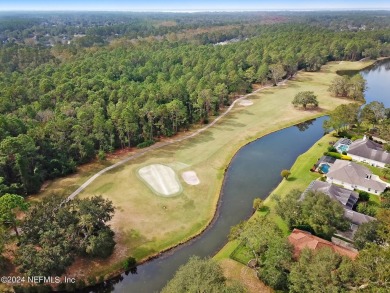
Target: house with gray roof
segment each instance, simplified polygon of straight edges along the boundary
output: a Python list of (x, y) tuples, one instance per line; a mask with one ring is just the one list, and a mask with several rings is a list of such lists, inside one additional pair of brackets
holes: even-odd
[(384, 150), (382, 145), (378, 143), (368, 139), (365, 135), (364, 138), (355, 141), (350, 144), (347, 153), (355, 161), (364, 162), (369, 164), (373, 166), (381, 167), (385, 167), (386, 164), (390, 164), (390, 153)]
[(384, 182), (380, 182), (374, 179), (377, 177), (367, 168), (356, 163), (348, 161), (342, 160), (336, 160), (334, 164), (329, 168), (329, 172), (327, 174), (327, 182), (337, 184), (342, 186), (345, 188), (353, 190), (356, 189), (365, 191), (376, 194), (380, 194), (385, 190), (387, 186)]
[(352, 210), (346, 210), (345, 208), (344, 213), (345, 218), (349, 219), (352, 223), (358, 226), (371, 221), (375, 220), (375, 218)]
[(336, 233), (344, 238), (352, 240), (359, 226), (365, 223), (375, 220), (375, 218), (352, 210), (352, 207), (357, 203), (358, 199), (358, 195), (355, 191), (351, 190), (326, 182), (315, 180), (310, 183), (310, 184), (303, 194), (301, 198), (303, 198), (306, 193), (310, 191), (319, 192), (328, 195), (331, 199), (336, 200), (343, 206), (344, 210), (344, 217), (348, 219), (351, 223), (350, 230), (346, 231), (339, 231)]
[(355, 191), (338, 186), (330, 183), (316, 180), (312, 181), (306, 190), (305, 193), (309, 191), (321, 192), (327, 195), (332, 199), (336, 200), (342, 204), (345, 209), (352, 210), (353, 206), (357, 203), (359, 196)]

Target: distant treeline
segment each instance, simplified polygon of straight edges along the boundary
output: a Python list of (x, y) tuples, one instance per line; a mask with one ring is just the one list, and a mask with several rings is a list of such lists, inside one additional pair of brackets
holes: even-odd
[(118, 148), (141, 145), (147, 145), (160, 136), (170, 136), (194, 123), (207, 123), (210, 115), (217, 115), (221, 108), (231, 103), (235, 96), (250, 91), (252, 82), (266, 83), (273, 82), (292, 75), (298, 70), (317, 71), (329, 60), (358, 60), (364, 57), (373, 58), (390, 55), (390, 30), (350, 32), (338, 32), (302, 24), (278, 24), (274, 25), (253, 26), (253, 38), (224, 46), (200, 45), (190, 39), (174, 39), (172, 35), (160, 38), (148, 38), (137, 40), (121, 39), (106, 46), (87, 48), (64, 46), (47, 49), (34, 46), (11, 44), (0, 49), (1, 68), (0, 77), (0, 194), (9, 193), (27, 194), (37, 192), (44, 180), (66, 175), (75, 171), (77, 165), (91, 161), (99, 153), (101, 157)]

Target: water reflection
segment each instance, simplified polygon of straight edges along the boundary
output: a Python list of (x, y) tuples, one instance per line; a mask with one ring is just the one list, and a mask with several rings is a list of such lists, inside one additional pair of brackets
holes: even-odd
[(315, 120), (316, 119), (311, 119), (313, 120), (310, 120), (300, 123), (294, 126), (296, 127), (302, 132), (307, 130), (313, 123)]

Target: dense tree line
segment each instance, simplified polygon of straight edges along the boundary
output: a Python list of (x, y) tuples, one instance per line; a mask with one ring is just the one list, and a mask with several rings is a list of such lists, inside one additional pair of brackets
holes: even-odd
[[(250, 25), (267, 22), (272, 23), (285, 21), (289, 18), (278, 13), (270, 14), (256, 12), (248, 13), (232, 13), (224, 12), (209, 14), (211, 13), (198, 13), (194, 14), (182, 13), (145, 13), (123, 12), (90, 12), (54, 13), (25, 12), (11, 13), (4, 12), (0, 14), (0, 41), (7, 43), (24, 43), (30, 41), (33, 37), (34, 43), (43, 44), (54, 44), (48, 40), (60, 43), (64, 40), (71, 40), (83, 35), (90, 37), (98, 37), (106, 41), (120, 37), (124, 37), (134, 39), (152, 36), (161, 36), (172, 33), (179, 33), (191, 30), (209, 30), (215, 27), (222, 27), (236, 25)], [(237, 37), (236, 33), (233, 37)]]
[[(200, 13), (191, 14), (185, 13), (143, 13), (121, 12), (105, 12), (39, 13), (32, 13), (24, 12), (14, 13), (4, 12), (0, 14), (0, 41), (23, 43), (34, 37), (34, 42), (47, 45), (49, 40), (56, 42), (73, 39), (75, 35), (86, 35), (90, 37), (99, 37), (106, 41), (119, 37), (136, 38), (143, 37), (182, 33), (189, 30), (205, 30), (210, 32), (214, 27), (225, 28), (222, 34), (214, 34), (202, 33), (199, 39), (204, 43), (223, 41), (241, 36), (253, 36), (253, 34), (243, 33), (244, 27), (252, 27), (257, 25), (283, 22), (304, 23), (323, 28), (325, 27), (335, 31), (354, 31), (390, 28), (389, 13), (385, 11), (333, 12), (311, 12), (240, 12)], [(239, 26), (232, 30), (226, 29), (232, 26)]]
[[(111, 202), (99, 196), (88, 199), (65, 201), (63, 197), (52, 196), (45, 199), (41, 202), (32, 205), (25, 213), (25, 218), (18, 225), (21, 232), (17, 232), (18, 244), (13, 262), (21, 273), (28, 275), (45, 276), (62, 275), (77, 256), (102, 257), (108, 257), (113, 251), (115, 244), (113, 237), (114, 233), (106, 223), (113, 217), (114, 209)], [(5, 218), (9, 220), (3, 224), (14, 226), (16, 214), (22, 208), (26, 209), (26, 204), (20, 196), (8, 194), (0, 198), (0, 219)], [(6, 212), (6, 207), (14, 207)]]
[(193, 255), (187, 263), (179, 268), (172, 280), (171, 279), (161, 292), (166, 293), (174, 292), (181, 293), (196, 293), (200, 292), (219, 293), (241, 293), (245, 292), (241, 285), (237, 283), (231, 284), (231, 282), (227, 283), (220, 265), (215, 261), (211, 259), (201, 259)]
[[(44, 180), (73, 173), (77, 165), (90, 161), (98, 153), (110, 152), (117, 148), (142, 144), (147, 145), (160, 136), (170, 136), (194, 123), (202, 122), (207, 123), (210, 115), (218, 114), (221, 108), (230, 103), (235, 95), (248, 92), (252, 82), (276, 82), (295, 73), (298, 69), (317, 70), (326, 62), (335, 59), (359, 59), (368, 48), (376, 47), (381, 54), (387, 54), (390, 33), (382, 32), (337, 33), (304, 25), (281, 25), (264, 25), (257, 33), (262, 36), (225, 46), (199, 45), (184, 41), (145, 39), (137, 41), (123, 40), (110, 46), (78, 51), (69, 59), (43, 60), (40, 66), (33, 65), (18, 71), (4, 71), (0, 76), (0, 173), (2, 193), (9, 192), (24, 194), (37, 192)], [(360, 44), (354, 47), (352, 55), (351, 44)]]
[[(360, 135), (373, 133), (376, 136), (386, 141), (390, 141), (390, 109), (385, 107), (383, 103), (377, 101), (373, 101), (361, 107), (356, 103), (338, 106), (335, 110), (330, 113), (328, 120), (324, 121), (323, 128), (327, 132), (334, 130), (339, 134), (343, 134), (351, 137)], [(390, 143), (386, 143), (383, 147), (387, 150), (390, 150)]]

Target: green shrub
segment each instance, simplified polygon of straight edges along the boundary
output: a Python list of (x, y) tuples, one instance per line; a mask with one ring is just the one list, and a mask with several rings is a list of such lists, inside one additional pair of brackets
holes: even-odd
[(137, 148), (145, 148), (150, 146), (154, 144), (156, 142), (153, 140), (148, 140), (146, 141), (145, 141), (141, 143), (140, 142), (137, 146)]
[(337, 149), (333, 146), (329, 146), (328, 148), (328, 152), (337, 152)]
[(352, 137), (352, 135), (345, 131), (339, 131), (341, 132), (337, 132), (336, 137), (339, 137), (351, 139)]
[(127, 271), (136, 266), (136, 259), (134, 257), (130, 257), (126, 259), (123, 264), (123, 268), (126, 272)]
[(359, 203), (356, 209), (359, 212), (366, 215), (374, 217), (376, 216), (376, 209), (373, 207), (369, 205), (365, 202), (361, 202), (363, 203)]
[(263, 200), (259, 198), (255, 198), (253, 202), (253, 208), (254, 210), (258, 210), (262, 209), (263, 205), (264, 207)]
[(366, 202), (370, 200), (369, 199), (370, 197), (368, 192), (363, 191), (359, 191), (359, 200), (362, 201)]
[(345, 151), (342, 152), (343, 155), (347, 155), (347, 152)]
[(306, 231), (312, 234), (315, 234), (315, 232), (311, 226), (306, 224), (302, 224), (300, 225), (296, 225), (292, 226), (292, 231), (293, 229), (297, 229), (301, 230)]
[(351, 157), (347, 155), (340, 154), (336, 152), (327, 152), (325, 153), (324, 154), (324, 155), (329, 156), (334, 158), (339, 159), (345, 160), (352, 161), (352, 157)]
[(104, 151), (103, 150), (99, 150), (98, 153), (98, 155), (97, 156), (99, 161), (104, 161), (106, 159), (106, 155)]
[(342, 159), (341, 158), (342, 155), (336, 152), (326, 152), (325, 155), (338, 159)]

